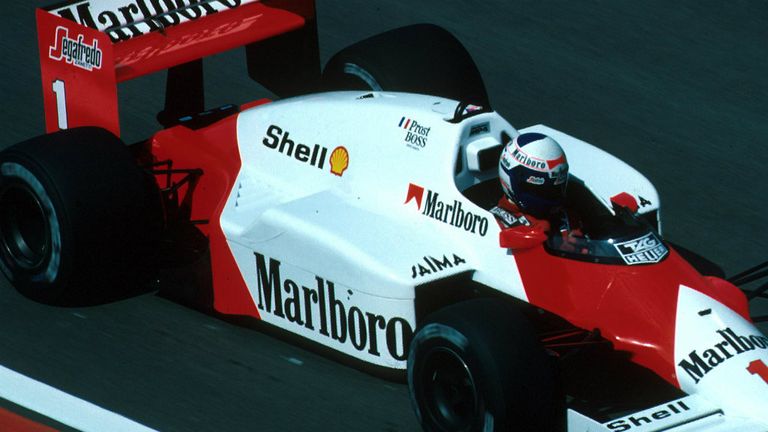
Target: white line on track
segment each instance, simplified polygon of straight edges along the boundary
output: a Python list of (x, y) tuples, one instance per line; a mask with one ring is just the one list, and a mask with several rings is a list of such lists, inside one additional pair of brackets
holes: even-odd
[(156, 432), (156, 431), (127, 418), (28, 377), (0, 365), (0, 397), (66, 425), (84, 432), (101, 432), (105, 431), (124, 432)]

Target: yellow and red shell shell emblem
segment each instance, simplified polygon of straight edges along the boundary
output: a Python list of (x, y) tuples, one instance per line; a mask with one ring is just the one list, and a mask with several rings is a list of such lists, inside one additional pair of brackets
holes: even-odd
[(342, 146), (337, 146), (332, 152), (330, 156), (330, 172), (338, 176), (342, 176), (344, 171), (348, 168), (349, 164), (349, 154), (346, 148)]

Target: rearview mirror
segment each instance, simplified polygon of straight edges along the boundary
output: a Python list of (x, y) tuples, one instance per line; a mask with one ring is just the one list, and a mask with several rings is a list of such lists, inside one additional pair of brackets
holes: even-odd
[(512, 249), (528, 249), (538, 246), (546, 240), (547, 236), (541, 228), (535, 228), (523, 225), (504, 229), (499, 233), (499, 242), (501, 247)]

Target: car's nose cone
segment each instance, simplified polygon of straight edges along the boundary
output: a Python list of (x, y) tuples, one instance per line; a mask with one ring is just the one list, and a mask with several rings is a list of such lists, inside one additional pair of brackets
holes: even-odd
[(690, 394), (698, 394), (719, 406), (726, 415), (745, 417), (764, 423), (768, 430), (768, 339), (750, 322), (737, 313), (710, 297), (696, 290), (681, 285), (679, 290), (674, 350), (677, 376), (681, 389)]

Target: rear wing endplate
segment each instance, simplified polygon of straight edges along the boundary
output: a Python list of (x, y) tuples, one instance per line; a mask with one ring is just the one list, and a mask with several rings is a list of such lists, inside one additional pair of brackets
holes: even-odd
[[(47, 132), (81, 126), (99, 126), (119, 135), (120, 127), (118, 113), (117, 84), (141, 76), (192, 62), (207, 56), (242, 46), (248, 46), (249, 70), (252, 77), (259, 78), (259, 69), (280, 68), (270, 58), (255, 65), (251, 54), (263, 56), (268, 53), (258, 51), (259, 42), (275, 39), (300, 29), (311, 27), (309, 33), (313, 40), (297, 42), (317, 50), (314, 0), (172, 0), (80, 0), (71, 1), (45, 9), (38, 9), (36, 13), (46, 127)], [(319, 70), (319, 56), (315, 51), (307, 61)], [(272, 52), (282, 47), (272, 40)], [(267, 71), (266, 75), (274, 75), (275, 71)]]

